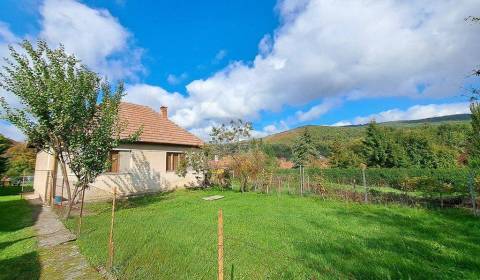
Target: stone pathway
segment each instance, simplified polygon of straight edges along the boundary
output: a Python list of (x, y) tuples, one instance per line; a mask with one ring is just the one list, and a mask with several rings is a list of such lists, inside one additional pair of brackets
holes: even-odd
[[(79, 253), (79, 248), (74, 244), (75, 236), (68, 230), (64, 226), (58, 219), (57, 215), (48, 207), (43, 206), (38, 208), (40, 212), (34, 226), (37, 232), (41, 270), (40, 279), (102, 279), (98, 272), (89, 266), (84, 257)], [(24, 197), (33, 205), (42, 206), (41, 200), (33, 195), (28, 195)]]

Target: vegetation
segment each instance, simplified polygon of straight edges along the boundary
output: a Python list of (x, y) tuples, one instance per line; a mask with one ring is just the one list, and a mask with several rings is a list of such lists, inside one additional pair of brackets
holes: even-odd
[[(366, 137), (370, 126), (331, 127), (321, 126), (308, 126), (316, 153), (329, 158), (331, 165), (337, 167), (356, 167), (363, 162), (367, 162), (369, 154), (364, 148), (367, 141), (373, 141), (373, 136), (378, 137), (377, 142), (382, 145), (378, 152), (379, 160), (370, 162), (372, 166), (391, 167), (405, 167), (412, 166), (436, 168), (454, 167), (465, 163), (464, 157), (471, 128), (469, 123), (471, 115), (461, 115), (460, 117), (452, 116), (435, 118), (418, 121), (393, 122), (376, 124), (376, 128), (369, 133), (377, 133), (368, 139)], [(305, 128), (298, 128), (293, 130), (269, 136), (263, 139), (267, 146), (275, 146), (275, 151), (281, 151), (293, 148), (293, 144), (302, 134)], [(288, 154), (287, 152), (275, 152), (277, 156)], [(417, 155), (418, 152), (426, 156), (426, 160)]]
[(21, 199), (19, 195), (11, 193), (18, 192), (18, 188), (13, 187), (5, 189), (0, 187), (0, 279), (38, 279), (40, 275), (40, 265), (37, 250), (37, 243), (33, 227), (33, 222), (34, 218), (32, 214), (33, 208), (26, 200)]
[[(21, 43), (22, 53), (9, 46), (11, 59), (6, 59), (7, 64), (0, 76), (0, 86), (16, 97), (25, 106), (20, 108), (13, 108), (3, 98), (1, 104), (5, 112), (4, 118), (19, 128), (26, 136), (29, 144), (37, 149), (52, 153), (60, 162), (69, 202), (67, 217), (80, 192), (94, 181), (96, 177), (107, 169), (110, 150), (119, 144), (122, 127), (118, 119), (118, 107), (124, 93), (123, 83), (119, 83), (114, 93), (109, 83), (100, 79), (97, 74), (88, 69), (73, 55), (67, 54), (62, 46), (54, 50), (50, 49), (45, 41), (39, 41), (36, 48), (28, 40)], [(77, 178), (72, 195), (66, 169), (67, 164)]]
[[(459, 209), (430, 210), (397, 206), (366, 205), (323, 200), (312, 197), (281, 196), (208, 190), (204, 191), (181, 191), (125, 201), (118, 205), (115, 227), (115, 257), (114, 270), (120, 279), (144, 279), (152, 277), (170, 279), (214, 279), (216, 274), (217, 210), (222, 207), (224, 216), (225, 256), (226, 275), (234, 274), (235, 279), (335, 279), (344, 278), (367, 279), (404, 279), (421, 277), (427, 279), (477, 279), (480, 274), (480, 262), (478, 251), (480, 221)], [(110, 205), (101, 203), (86, 206), (93, 215), (86, 217), (84, 233), (77, 241), (82, 252), (95, 267), (106, 264), (110, 212)], [(200, 198), (215, 194), (225, 195), (225, 199), (207, 202)], [(74, 227), (73, 220), (68, 225)]]
[(8, 160), (8, 169), (5, 174), (10, 177), (17, 177), (25, 175), (29, 175), (33, 174), (35, 166), (35, 161), (36, 157), (35, 152), (24, 143), (16, 143), (8, 149), (5, 154)]
[(317, 156), (313, 142), (312, 137), (308, 129), (309, 128), (305, 128), (303, 132), (294, 142), (292, 146), (292, 156), (293, 154), (292, 160), (296, 167), (305, 166), (308, 162), (312, 161), (312, 158), (316, 158)]

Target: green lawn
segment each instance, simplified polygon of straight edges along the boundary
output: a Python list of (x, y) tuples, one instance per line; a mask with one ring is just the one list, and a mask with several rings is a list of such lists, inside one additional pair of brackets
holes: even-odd
[[(114, 272), (122, 279), (216, 279), (216, 252), (217, 210), (222, 207), (224, 213), (225, 233), (225, 257), (226, 279), (231, 279), (232, 267), (235, 279), (336, 279), (340, 278), (375, 279), (480, 279), (480, 220), (461, 210), (455, 209), (431, 210), (398, 206), (366, 205), (336, 201), (325, 201), (312, 197), (247, 193), (206, 191), (179, 191), (173, 193), (136, 199), (120, 203), (116, 215), (115, 238), (116, 250)], [(93, 265), (97, 266), (106, 264), (110, 214), (109, 204), (99, 203), (87, 205), (88, 217), (84, 220), (83, 234), (77, 241), (81, 250)], [(223, 200), (204, 202), (201, 197), (218, 193), (225, 195)], [(76, 223), (71, 219), (68, 226), (76, 229)]]
[(39, 258), (36, 249), (37, 247), (35, 233), (32, 227), (33, 223), (33, 214), (32, 216), (33, 207), (26, 201), (21, 199), (19, 195), (4, 195), (14, 193), (10, 187), (6, 189), (0, 189), (0, 279), (38, 279), (40, 274), (40, 269)]

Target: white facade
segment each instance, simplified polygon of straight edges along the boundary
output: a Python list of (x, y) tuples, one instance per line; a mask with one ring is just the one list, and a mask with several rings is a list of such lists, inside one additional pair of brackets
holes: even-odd
[[(127, 196), (151, 193), (198, 185), (202, 175), (189, 171), (185, 177), (177, 176), (174, 171), (167, 171), (167, 153), (181, 153), (194, 148), (187, 146), (137, 143), (122, 145), (117, 149), (119, 155), (118, 172), (113, 173), (107, 172), (99, 176), (91, 186), (85, 193), (85, 201), (104, 200), (112, 197), (113, 189), (115, 186), (118, 196)], [(37, 154), (34, 182), (34, 190), (44, 201), (48, 201), (50, 197), (57, 196), (62, 196), (67, 200), (67, 192), (63, 182), (63, 178), (60, 166), (58, 166), (56, 176), (53, 176), (54, 164), (54, 156), (42, 151)], [(75, 179), (74, 174), (69, 171), (67, 171), (72, 190)], [(56, 180), (56, 187), (53, 191), (53, 196), (50, 190), (54, 179)]]

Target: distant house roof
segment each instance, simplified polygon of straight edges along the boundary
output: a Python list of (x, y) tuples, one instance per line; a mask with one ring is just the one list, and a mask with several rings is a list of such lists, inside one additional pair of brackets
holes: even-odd
[(149, 107), (132, 103), (122, 102), (119, 109), (119, 116), (121, 121), (127, 123), (127, 127), (122, 132), (121, 137), (127, 137), (137, 131), (143, 124), (143, 129), (138, 142), (181, 145), (194, 146), (199, 146), (203, 145), (203, 141), (191, 133), (177, 125), (168, 119), (167, 111), (167, 107), (160, 107), (160, 113), (155, 111)]

